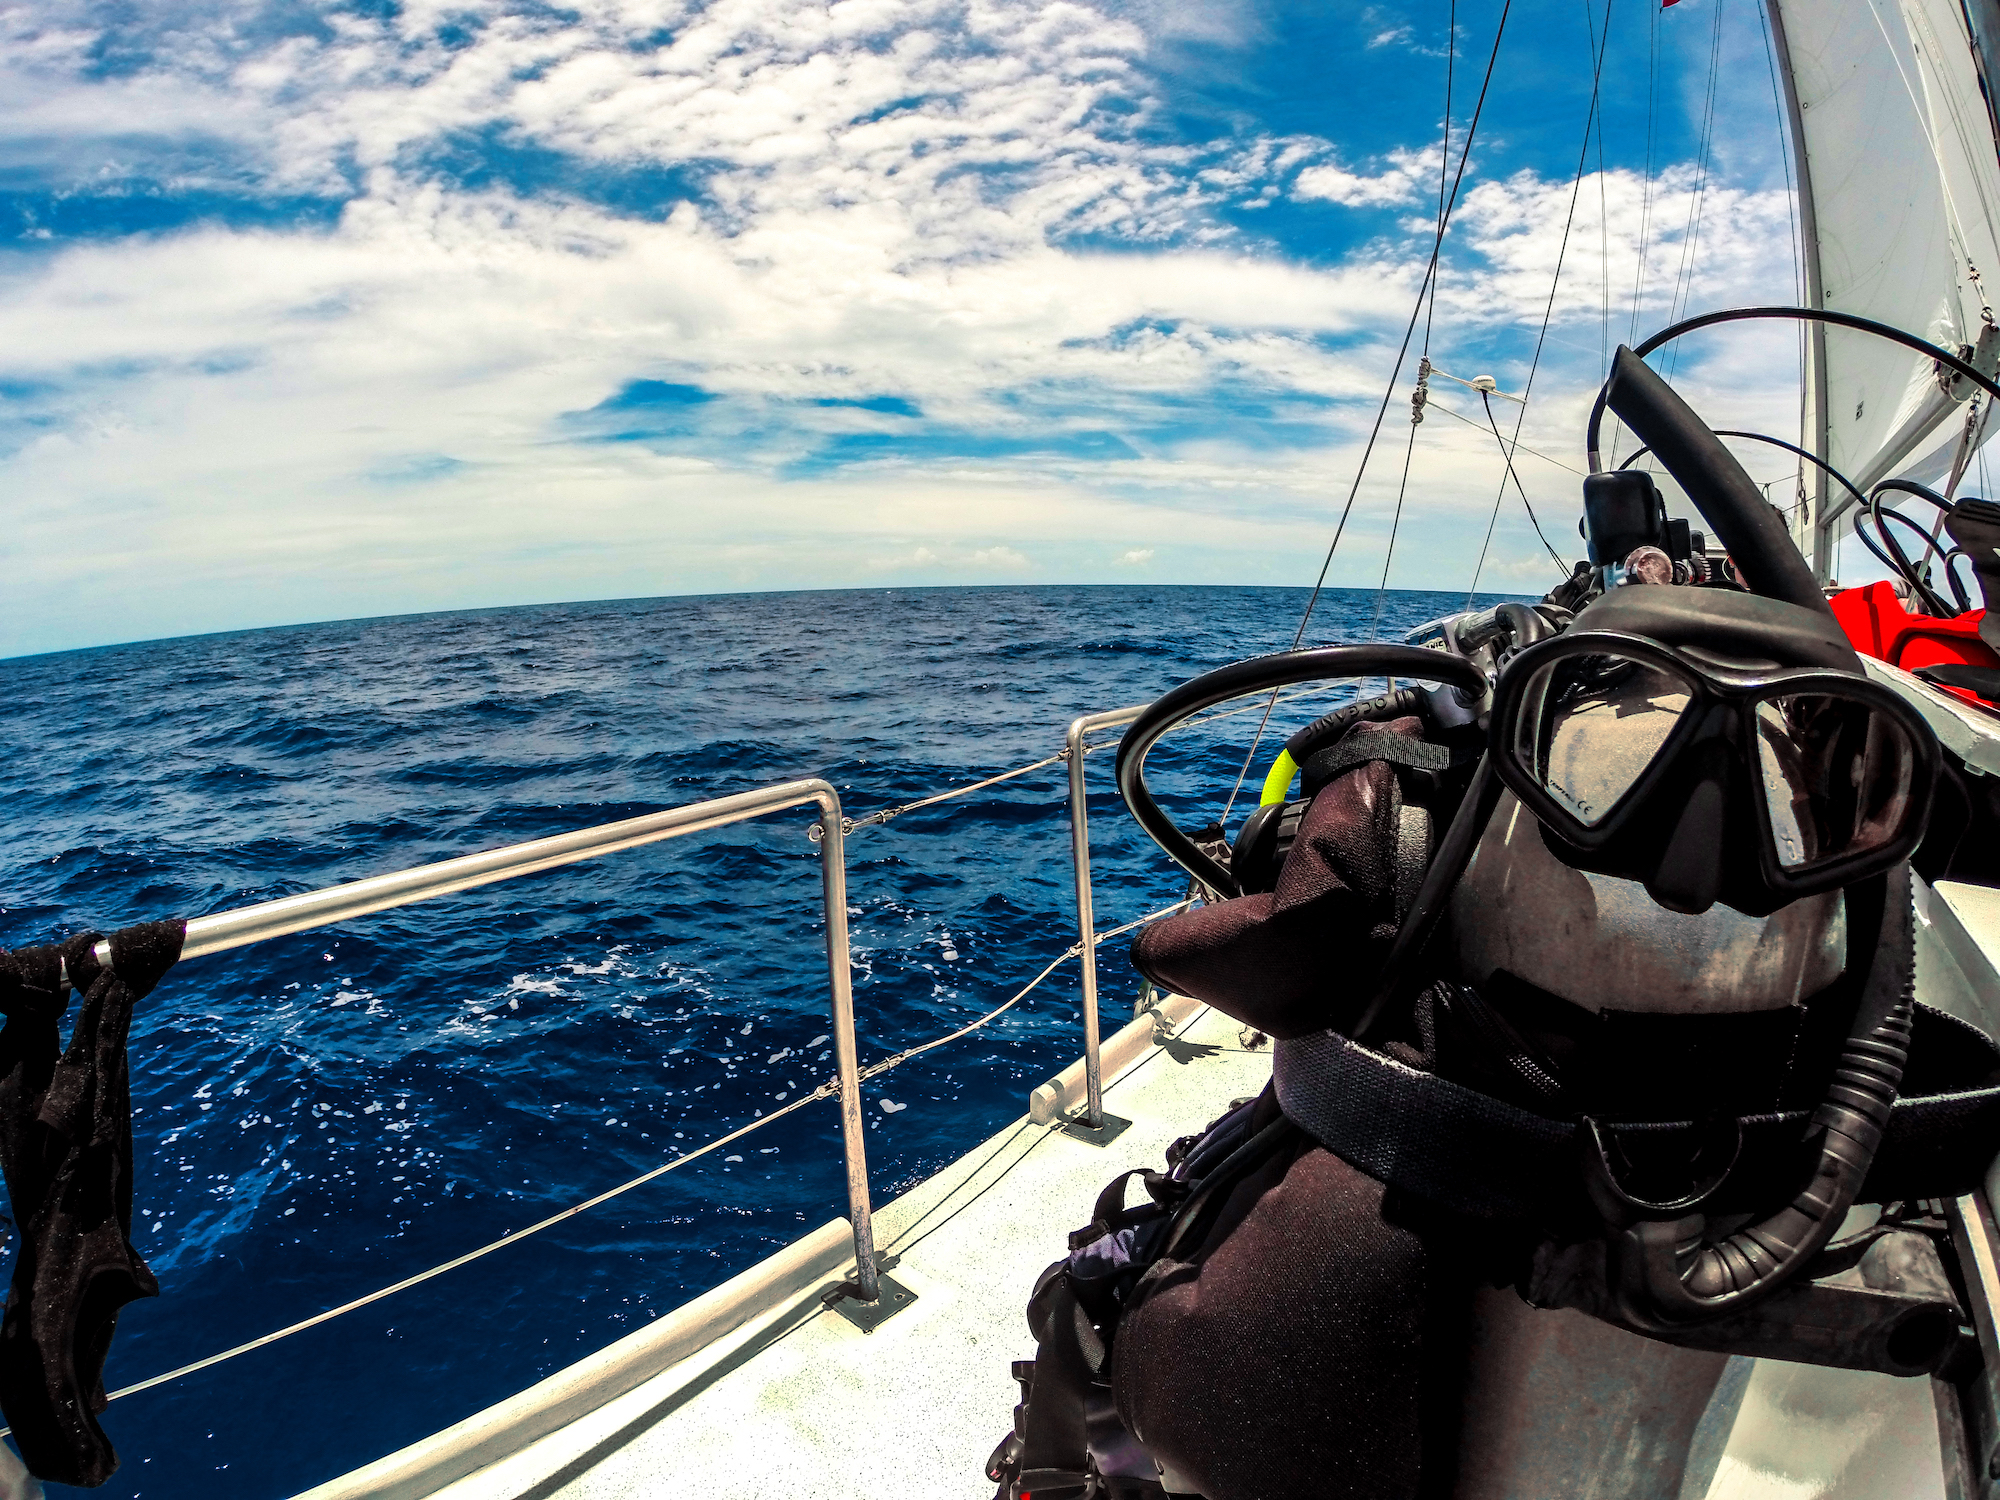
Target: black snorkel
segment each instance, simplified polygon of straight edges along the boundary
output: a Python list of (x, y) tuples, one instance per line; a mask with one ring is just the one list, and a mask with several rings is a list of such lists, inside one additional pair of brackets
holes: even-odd
[[(1581, 1183), (1563, 1197), (1524, 1291), (1541, 1305), (1568, 1306), (1668, 1341), (1746, 1311), (1798, 1277), (1830, 1241), (1867, 1177), (1900, 1085), (1912, 1028), (1913, 936), (1908, 846), (1921, 829), (1937, 758), (1929, 728), (1863, 674), (1777, 513), (1712, 431), (1637, 355), (1621, 347), (1592, 419), (1593, 468), (1601, 412), (1612, 410), (1653, 450), (1728, 550), (1751, 596), (1703, 586), (1622, 585), (1611, 592), (1696, 622), (1658, 622), (1644, 649), (1706, 683), (1688, 695), (1703, 711), (1674, 746), (1755, 757), (1759, 743), (1755, 711), (1775, 694), (1852, 699), (1909, 735), (1895, 828), (1849, 862), (1766, 860), (1755, 889), (1707, 874), (1665, 877), (1666, 907), (1697, 912), (1719, 897), (1770, 913), (1808, 886), (1845, 894), (1848, 971), (1824, 997), (1850, 1018), (1824, 1098), (1804, 1126), (1797, 1163), (1746, 1148), (1743, 1126), (1661, 1171), (1637, 1171), (1634, 1128), (1587, 1116), (1574, 1125), (1542, 1120), (1582, 1142)], [(1498, 681), (1456, 652), (1356, 646), (1245, 662), (1186, 684), (1161, 699), (1130, 729), (1119, 751), (1118, 784), (1137, 820), (1185, 870), (1223, 897), (1239, 894), (1240, 882), (1167, 820), (1144, 786), (1144, 753), (1171, 725), (1224, 698), (1326, 674), (1368, 672), (1449, 683), (1497, 712), (1520, 677), (1568, 651), (1565, 632), (1544, 640), (1552, 617), (1538, 611), (1531, 622), (1504, 621), (1512, 641), (1495, 653)], [(1508, 785), (1491, 739), (1411, 900), (1348, 1036), (1316, 1035), (1357, 1053), (1383, 1018), (1398, 1015), (1427, 973), (1421, 961)], [(1689, 776), (1688, 786), (1713, 779), (1729, 815), (1758, 821), (1741, 769)], [(1586, 850), (1571, 866), (1639, 879), (1610, 856)], [(1299, 1037), (1297, 1069), (1317, 1067), (1314, 1037)], [(1600, 567), (1614, 579), (1615, 539), (1607, 535)], [(1776, 812), (1757, 822), (1758, 836), (1771, 843)], [(1616, 598), (1598, 619), (1634, 612)], [(1368, 1068), (1396, 1067), (1379, 1056)]]

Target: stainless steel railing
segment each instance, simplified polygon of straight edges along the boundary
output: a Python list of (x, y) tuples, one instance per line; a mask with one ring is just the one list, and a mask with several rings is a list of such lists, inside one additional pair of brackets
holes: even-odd
[[(845, 1169), (856, 1256), (856, 1289), (867, 1302), (879, 1296), (861, 1116), (846, 900), (845, 844), (848, 833), (1066, 761), (1078, 941), (1071, 951), (1081, 962), (1086, 1097), (1083, 1123), (1095, 1131), (1103, 1125), (1099, 1008), (1085, 761), (1088, 733), (1132, 723), (1144, 704), (1079, 716), (1069, 724), (1063, 750), (1045, 759), (901, 806), (847, 819), (836, 788), (820, 777), (800, 780), (377, 876), (188, 920), (180, 959), (197, 958), (656, 842), (710, 830), (810, 804), (821, 814), (806, 832), (820, 846), (830, 993)], [(94, 949), (99, 963), (115, 964), (107, 940)], [(933, 1042), (870, 1068), (870, 1074), (938, 1043)], [(1171, 907), (1112, 931), (1123, 932), (1179, 908)]]
[(1080, 716), (1069, 723), (1064, 750), (1068, 765), (1068, 799), (1082, 992), (1086, 1094), (1085, 1125), (1095, 1131), (1103, 1126), (1100, 1039), (1095, 952), (1096, 944), (1088, 823), (1084, 737), (1088, 732), (1132, 723), (1144, 710), (1145, 704)]
[[(810, 804), (818, 806), (827, 955), (844, 1158), (860, 1300), (873, 1302), (879, 1295), (863, 1137), (847, 917), (844, 820), (837, 790), (822, 778), (809, 778), (414, 868), (189, 920), (181, 956), (183, 961), (631, 848), (693, 834)], [(108, 941), (94, 950), (101, 963), (113, 962)]]

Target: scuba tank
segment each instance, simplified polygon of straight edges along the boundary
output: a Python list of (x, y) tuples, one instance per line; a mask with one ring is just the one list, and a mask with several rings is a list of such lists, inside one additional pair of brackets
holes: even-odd
[[(1564, 1487), (1633, 1497), (1677, 1494), (1693, 1423), (1727, 1353), (1961, 1381), (1978, 1364), (1930, 1201), (1971, 1191), (2000, 1147), (2000, 1051), (1972, 1025), (1914, 1003), (1910, 860), (1922, 843), (1940, 752), (1925, 721), (1863, 673), (1771, 511), (1723, 448), (1650, 370), (1622, 351), (1605, 399), (1681, 479), (1728, 550), (1726, 569), (1681, 567), (1649, 478), (1587, 483), (1593, 559), (1542, 604), (1439, 622), (1428, 648), (1334, 648), (1243, 662), (1176, 688), (1132, 725), (1119, 751), (1119, 785), (1138, 823), (1217, 899), (1143, 931), (1133, 957), (1153, 981), (1202, 999), (1276, 1038), (1273, 1087), (1219, 1149), (1138, 1210), (1124, 1209), (1122, 1178), (1071, 1255), (1043, 1277), (1033, 1329), (1040, 1344), (1016, 1430), (990, 1471), (1003, 1494), (1190, 1495), (1220, 1500), (1556, 1492), (1508, 1489), (1494, 1418), (1551, 1328), (1587, 1329), (1592, 1358), (1544, 1364), (1562, 1401), (1604, 1403), (1579, 1380), (1592, 1369), (1653, 1424), (1620, 1449), (1609, 1426), (1539, 1448), (1588, 1466)], [(1229, 697), (1344, 670), (1424, 683), (1351, 711), (1321, 742), (1288, 747), (1225, 864), (1170, 823), (1144, 786), (1145, 751), (1178, 719)], [(1884, 1204), (1874, 1225), (1838, 1239), (1853, 1203)], [(1310, 766), (1318, 777), (1296, 800), (1289, 780)]]

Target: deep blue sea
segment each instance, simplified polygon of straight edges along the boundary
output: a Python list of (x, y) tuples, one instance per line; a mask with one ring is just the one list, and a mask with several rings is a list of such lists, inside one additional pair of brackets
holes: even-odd
[[(855, 816), (1050, 755), (1073, 715), (1145, 701), (1201, 670), (1290, 645), (1305, 589), (1012, 587), (821, 592), (602, 602), (363, 620), (171, 640), (0, 661), (0, 947), (147, 919), (198, 915), (801, 776), (829, 777)], [(164, 1294), (126, 1309), (106, 1374), (113, 1389), (289, 1324), (480, 1245), (722, 1134), (831, 1074), (817, 853), (805, 809), (194, 961), (174, 970), (138, 1011), (131, 1040), (137, 1186), (134, 1236)], [(123, 1461), (106, 1495), (255, 1500), (297, 1492), (466, 1416), (625, 1334), (845, 1210), (835, 1104), (828, 1100), (561, 1226), (331, 1324), (113, 1405), (104, 1419)], [(961, 1025), (1011, 993), (1074, 940), (1063, 766), (855, 833), (848, 862), (862, 1063)], [(1072, 962), (1002, 1020), (867, 1086), (867, 1147), (876, 1202), (903, 1191), (1022, 1113), (1029, 1090), (1080, 1053), (1077, 967)], [(1122, 813), (1108, 751), (1089, 760), (1099, 930), (1174, 900), (1184, 883)], [(1189, 826), (1219, 815), (1258, 718), (1251, 712), (1170, 738), (1151, 758), (1164, 803)], [(1378, 596), (1337, 590), (1321, 597), (1307, 643), (1369, 638)], [(1138, 984), (1120, 939), (1100, 955), (1107, 1031), (1129, 1018)], [(1394, 591), (1380, 607), (1383, 637), (1460, 606), (1462, 595)], [(1279, 708), (1280, 738), (1345, 691)], [(998, 1354), (991, 1393), (998, 1433), (1016, 1396)], [(1233, 823), (1250, 806), (1276, 740), (1268, 737)], [(1052, 1218), (1052, 1246), (1085, 1213)]]

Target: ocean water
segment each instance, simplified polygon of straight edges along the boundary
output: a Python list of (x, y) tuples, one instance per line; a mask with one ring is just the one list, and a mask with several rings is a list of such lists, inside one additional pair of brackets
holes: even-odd
[[(1201, 670), (1290, 645), (1304, 589), (1041, 587), (849, 591), (621, 601), (388, 618), (228, 634), (0, 661), (0, 948), (171, 915), (192, 916), (810, 774), (830, 778), (854, 817), (1051, 755), (1073, 715), (1145, 701)], [(137, 1185), (134, 1235), (164, 1293), (127, 1309), (106, 1371), (114, 1389), (258, 1336), (412, 1274), (643, 1172), (816, 1086), (832, 1072), (815, 846), (802, 810), (183, 964), (139, 1008), (131, 1040)], [(114, 1403), (104, 1418), (123, 1465), (99, 1494), (232, 1500), (293, 1494), (465, 1416), (635, 1329), (845, 1210), (835, 1103), (823, 1100), (690, 1166), (497, 1254), (276, 1345)], [(1058, 765), (852, 836), (849, 891), (860, 1058), (866, 1062), (957, 1027), (1004, 999), (1074, 940), (1063, 766)], [(876, 1202), (903, 1191), (1020, 1114), (1030, 1089), (1081, 1051), (1077, 969), (1070, 962), (1009, 1015), (866, 1086), (867, 1149)], [(1175, 900), (1184, 882), (1123, 814), (1106, 751), (1088, 762), (1099, 930)], [(1219, 815), (1258, 720), (1251, 712), (1169, 738), (1150, 760), (1162, 801), (1190, 827)], [(1373, 591), (1322, 595), (1307, 643), (1369, 638), (1379, 604)], [(1138, 986), (1121, 938), (1099, 955), (1106, 1030), (1129, 1018)], [(1462, 595), (1393, 591), (1379, 605), (1383, 637), (1460, 606)], [(1323, 711), (1346, 689), (1279, 707), (1276, 737)], [(991, 1394), (997, 1436), (1016, 1398), (997, 1352)], [(1089, 1206), (1051, 1217), (1051, 1256)], [(1268, 736), (1236, 820), (1278, 743)]]

